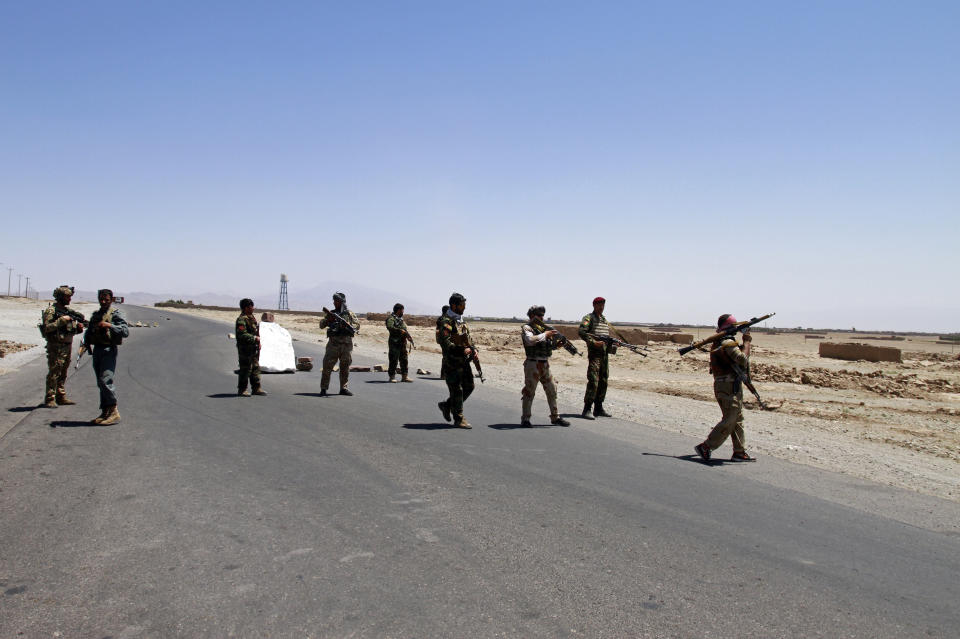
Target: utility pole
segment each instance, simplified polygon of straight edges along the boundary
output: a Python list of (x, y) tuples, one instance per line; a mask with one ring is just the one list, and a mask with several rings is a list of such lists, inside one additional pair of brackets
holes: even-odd
[(11, 279), (13, 267), (8, 267), (8, 289), (7, 294), (8, 298), (10, 296), (11, 288)]
[(18, 274), (18, 297), (22, 296), (21, 295), (21, 285), (23, 276), (22, 274)]
[(29, 297), (29, 288), (30, 278), (31, 277), (27, 276), (25, 278), (26, 282), (25, 287), (25, 292), (24, 290), (25, 297)]

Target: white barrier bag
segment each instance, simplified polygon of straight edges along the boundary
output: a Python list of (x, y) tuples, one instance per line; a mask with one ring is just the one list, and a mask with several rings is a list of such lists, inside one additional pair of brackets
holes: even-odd
[(262, 372), (273, 373), (281, 373), (294, 372), (296, 368), (295, 356), (291, 336), (289, 332), (278, 324), (271, 322), (260, 322), (260, 341), (261, 347), (259, 359), (259, 364)]

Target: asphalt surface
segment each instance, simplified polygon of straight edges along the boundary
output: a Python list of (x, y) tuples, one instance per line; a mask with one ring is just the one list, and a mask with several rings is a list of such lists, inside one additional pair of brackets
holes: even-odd
[[(15, 423), (0, 441), (0, 637), (298, 637), (956, 637), (960, 613), (960, 541), (955, 504), (767, 459), (751, 464), (701, 464), (688, 455), (694, 440), (614, 419), (589, 422), (571, 416), (571, 427), (550, 427), (541, 395), (535, 402), (536, 428), (518, 427), (520, 395), (478, 385), (466, 408), (473, 430), (452, 429), (435, 406), (447, 393), (439, 380), (419, 378), (414, 384), (386, 384), (384, 374), (352, 374), (353, 397), (318, 397), (320, 372), (264, 376), (268, 397), (235, 397), (236, 350), (224, 324), (130, 306), (130, 321), (159, 321), (159, 328), (135, 328), (121, 349), (117, 377), (122, 423), (105, 428), (86, 424), (98, 411), (95, 381), (88, 360), (66, 384), (77, 405), (54, 410), (33, 408), (41, 398), (45, 363), (39, 360), (0, 381), (4, 418)], [(912, 509), (947, 525), (918, 525), (888, 514)], [(295, 343), (298, 355), (322, 356), (322, 344)], [(816, 495), (845, 492), (849, 506)]]

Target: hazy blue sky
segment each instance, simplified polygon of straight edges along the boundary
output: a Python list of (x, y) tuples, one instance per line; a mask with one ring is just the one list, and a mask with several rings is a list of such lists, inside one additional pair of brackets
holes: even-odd
[(723, 311), (746, 317), (776, 310), (776, 325), (948, 331), (960, 329), (957, 240), (960, 235), (960, 2), (750, 2), (95, 2), (7, 2), (0, 5), (0, 261), (29, 276), (45, 295), (54, 285), (190, 294), (213, 290), (241, 295), (277, 290), (280, 271), (290, 276), (290, 295), (326, 280), (354, 282), (441, 305), (454, 289), (467, 295), (469, 313), (519, 316), (533, 303), (545, 304), (552, 317), (575, 318), (588, 311), (594, 295), (606, 296), (611, 320), (711, 322)]

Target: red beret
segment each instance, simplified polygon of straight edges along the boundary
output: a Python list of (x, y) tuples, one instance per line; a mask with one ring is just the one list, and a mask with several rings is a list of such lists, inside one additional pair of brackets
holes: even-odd
[(594, 297), (593, 304), (605, 302), (605, 298), (599, 296), (595, 298)]

